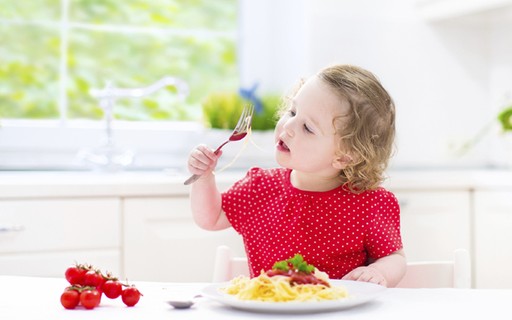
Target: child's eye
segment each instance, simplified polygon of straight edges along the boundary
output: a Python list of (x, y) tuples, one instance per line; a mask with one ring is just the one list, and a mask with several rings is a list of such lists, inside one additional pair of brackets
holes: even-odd
[(313, 133), (313, 132), (305, 123), (304, 125), (304, 130), (308, 133)]
[(295, 117), (296, 113), (294, 110), (290, 110), (289, 109), (288, 114), (293, 117), (294, 115)]

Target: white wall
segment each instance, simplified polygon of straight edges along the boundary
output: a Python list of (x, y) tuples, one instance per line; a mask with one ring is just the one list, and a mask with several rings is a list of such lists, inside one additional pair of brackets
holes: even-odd
[(304, 37), (306, 21), (305, 0), (240, 0), (240, 34), (239, 49), (241, 78), (243, 86), (251, 86), (255, 83), (259, 83), (258, 92), (275, 92), (280, 93), (288, 88), (295, 82), (304, 75), (305, 67), (306, 42)]
[(504, 104), (503, 96), (511, 92), (512, 62), (512, 42), (509, 32), (511, 19), (489, 19), (485, 16), (470, 17), (434, 22), (425, 21), (420, 15), (412, 0), (332, 0), (272, 1), (266, 0), (258, 3), (267, 3), (263, 11), (253, 10), (253, 19), (261, 19), (269, 12), (266, 31), (253, 29), (245, 43), (263, 43), (276, 49), (265, 58), (246, 52), (242, 57), (245, 61), (244, 78), (249, 79), (255, 75), (270, 88), (286, 89), (300, 76), (307, 76), (332, 63), (347, 63), (359, 65), (373, 71), (388, 89), (394, 98), (397, 106), (397, 152), (392, 164), (399, 168), (452, 167), (460, 168), (480, 166), (487, 167), (512, 163), (512, 159), (504, 162), (498, 146), (502, 145), (501, 138), (495, 131), (491, 132), (469, 152), (462, 157), (457, 154), (459, 147), (472, 138), (487, 124), (495, 121), (497, 110)]

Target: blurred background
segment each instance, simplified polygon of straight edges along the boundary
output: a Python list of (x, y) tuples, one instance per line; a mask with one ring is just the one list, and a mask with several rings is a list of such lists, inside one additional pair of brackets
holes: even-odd
[[(215, 94), (238, 94), (241, 90), (260, 98), (283, 96), (301, 78), (310, 76), (322, 68), (335, 63), (355, 64), (374, 72), (395, 99), (397, 110), (397, 151), (392, 163), (394, 169), (491, 169), (512, 167), (512, 134), (504, 132), (497, 120), (499, 112), (512, 104), (512, 41), (509, 32), (512, 25), (512, 1), (471, 1), (459, 6), (460, 1), (360, 0), (218, 0), (214, 1), (198, 0), (125, 0), (64, 0), (14, 1), (0, 0), (0, 170), (89, 170), (88, 164), (76, 160), (81, 149), (100, 145), (106, 134), (106, 110), (90, 91), (105, 88), (108, 83), (117, 88), (135, 88), (146, 87), (165, 77), (177, 77), (188, 85), (187, 98), (180, 98), (178, 87), (168, 86), (142, 98), (119, 98), (114, 101), (112, 127), (116, 145), (132, 151), (136, 156), (125, 169), (138, 170), (182, 169), (188, 152), (196, 144), (207, 140), (209, 123), (203, 111), (204, 103)], [(255, 160), (255, 164), (272, 165), (272, 152)]]

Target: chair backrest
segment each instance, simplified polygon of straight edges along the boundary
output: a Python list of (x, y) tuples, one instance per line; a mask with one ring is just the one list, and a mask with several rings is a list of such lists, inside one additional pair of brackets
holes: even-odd
[[(469, 254), (467, 250), (461, 249), (454, 250), (454, 257), (453, 261), (440, 261), (410, 262), (407, 264), (406, 273), (404, 277), (396, 287), (403, 288), (440, 288), (444, 287), (451, 288), (471, 288), (471, 271)], [(248, 262), (246, 257), (234, 257), (231, 249), (227, 246), (218, 246), (216, 253), (213, 277), (213, 282), (223, 282), (228, 281), (235, 277), (240, 275), (249, 276), (249, 271)]]
[(213, 282), (223, 282), (228, 281), (237, 276), (241, 275), (245, 276), (249, 276), (249, 269), (248, 262), (246, 257), (234, 257), (232, 250), (229, 246), (222, 245), (217, 247), (214, 265)]
[(454, 251), (453, 260), (445, 261), (436, 261), (408, 262), (406, 270), (406, 274), (396, 287), (401, 288), (471, 288), (471, 264), (468, 250), (462, 249), (458, 249)]

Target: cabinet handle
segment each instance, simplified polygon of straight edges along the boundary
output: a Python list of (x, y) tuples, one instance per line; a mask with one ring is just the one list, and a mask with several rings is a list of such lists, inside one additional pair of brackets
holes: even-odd
[(11, 224), (0, 224), (0, 233), (16, 232), (20, 232), (24, 230), (25, 229), (23, 225)]

